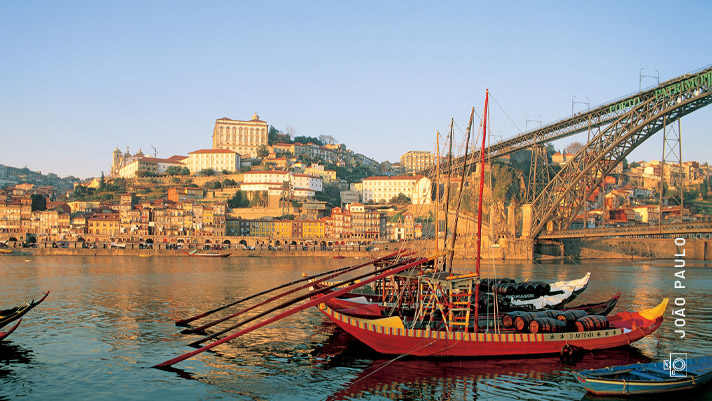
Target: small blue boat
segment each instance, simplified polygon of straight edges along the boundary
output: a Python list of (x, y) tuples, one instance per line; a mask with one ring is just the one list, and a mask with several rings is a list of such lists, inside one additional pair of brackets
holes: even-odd
[(692, 358), (677, 357), (669, 361), (643, 364), (639, 363), (635, 364), (574, 372), (577, 379), (588, 392), (598, 395), (628, 395), (651, 394), (691, 389), (703, 385), (712, 380), (712, 356)]

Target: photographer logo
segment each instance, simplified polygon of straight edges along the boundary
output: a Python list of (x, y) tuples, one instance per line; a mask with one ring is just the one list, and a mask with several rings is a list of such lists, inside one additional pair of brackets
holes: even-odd
[(664, 370), (668, 370), (671, 377), (687, 377), (687, 353), (670, 353), (669, 360), (665, 360), (663, 364)]

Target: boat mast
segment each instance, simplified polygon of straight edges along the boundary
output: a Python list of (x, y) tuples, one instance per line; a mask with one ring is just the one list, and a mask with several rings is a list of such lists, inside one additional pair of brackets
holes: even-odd
[[(436, 253), (440, 253), (439, 244), (439, 220), (440, 198), (440, 159), (439, 136), (440, 136), (439, 131), (436, 131), (436, 197), (435, 220), (435, 237)], [(438, 256), (434, 262), (435, 271), (438, 271), (438, 266), (440, 258)]]
[[(452, 269), (454, 254), (457, 232), (457, 228), (464, 185), (467, 172), (467, 160), (469, 144), (474, 115), (474, 108), (473, 106), (471, 113), (470, 119), (468, 124), (464, 155), (458, 195), (452, 232), (453, 231), (450, 241), (450, 248), (453, 252), (448, 255), (449, 261), (449, 273), (452, 273)], [(451, 165), (450, 171), (453, 170)]]
[[(453, 132), (454, 119), (451, 119), (451, 122), (449, 134), (449, 143), (448, 164), (448, 169), (447, 178), (445, 184), (445, 189), (444, 212), (445, 216), (444, 223), (444, 244), (446, 248), (448, 247), (447, 240), (448, 232), (449, 210), (450, 186), (450, 177), (452, 173), (452, 154)], [(451, 258), (447, 255), (446, 263), (444, 268), (448, 268), (448, 259), (450, 263), (452, 263)], [(446, 249), (446, 251), (450, 252), (454, 252), (454, 249)], [(452, 270), (450, 266), (450, 271)]]
[(482, 211), (484, 180), (485, 158), (485, 150), (487, 127), (488, 105), (488, 90), (486, 90), (486, 94), (483, 118), (483, 125), (482, 146), (480, 154), (481, 156), (481, 161), (480, 165), (481, 169), (480, 175), (478, 207), (478, 230), (476, 240), (477, 257), (476, 260), (476, 271), (478, 278), (480, 273), (481, 245), (482, 212)]
[(488, 106), (488, 90), (486, 90), (485, 102), (483, 116), (483, 128), (481, 154), (479, 195), (478, 202), (478, 230), (476, 240), (477, 255), (476, 260), (476, 274), (477, 280), (475, 284), (475, 299), (474, 330), (476, 334), (478, 332), (479, 310), (480, 265), (481, 253), (481, 237), (482, 215), (483, 192), (484, 184), (485, 150), (487, 126)]

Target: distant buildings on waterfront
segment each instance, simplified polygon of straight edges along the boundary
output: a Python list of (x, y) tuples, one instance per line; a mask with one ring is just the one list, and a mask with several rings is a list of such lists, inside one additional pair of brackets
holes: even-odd
[[(52, 195), (51, 188), (36, 188), (31, 185), (19, 185), (9, 189), (0, 190), (0, 243), (7, 241), (32, 242), (60, 241), (111, 242), (219, 243), (240, 241), (239, 237), (259, 238), (267, 244), (271, 239), (291, 240), (393, 240), (420, 238), (424, 226), (409, 212), (395, 213), (387, 206), (356, 203), (326, 210), (313, 202), (305, 202), (298, 216), (292, 219), (272, 218), (242, 218), (231, 214), (226, 202), (205, 198), (203, 189), (186, 187), (173, 187), (168, 190), (168, 199), (141, 200), (132, 193), (120, 195), (118, 202), (82, 201), (63, 202), (48, 200)], [(255, 179), (265, 179), (257, 172)]]

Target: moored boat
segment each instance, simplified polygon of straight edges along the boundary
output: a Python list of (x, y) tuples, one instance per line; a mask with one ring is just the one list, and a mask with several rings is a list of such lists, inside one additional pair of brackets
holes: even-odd
[(188, 256), (197, 257), (216, 257), (223, 258), (228, 257), (232, 254), (231, 253), (227, 253), (209, 252), (199, 253), (195, 250), (188, 252), (184, 251), (182, 252)]
[(574, 372), (578, 382), (590, 393), (598, 395), (632, 395), (653, 394), (676, 391), (687, 390), (706, 384), (712, 380), (712, 356), (693, 358), (680, 358), (669, 361), (643, 364), (640, 363)]
[(32, 301), (23, 305), (5, 309), (0, 311), (0, 328), (20, 318), (45, 300), (49, 294), (49, 290), (44, 296), (37, 301)]
[(7, 331), (3, 332), (4, 331), (0, 331), (0, 341), (1, 341), (11, 334), (11, 333), (15, 331), (15, 329), (19, 326), (22, 321), (22, 319), (20, 319), (16, 324)]
[(452, 324), (458, 322), (452, 318), (449, 324), (440, 324), (434, 327), (424, 322), (406, 328), (402, 317), (395, 316), (378, 319), (361, 319), (344, 315), (322, 304), (318, 307), (326, 317), (347, 332), (376, 351), (384, 354), (432, 357), (483, 357), (544, 355), (560, 353), (566, 344), (586, 350), (608, 349), (627, 345), (642, 338), (656, 330), (662, 322), (668, 299), (666, 298), (656, 307), (637, 312), (621, 312), (608, 318), (610, 326), (606, 329), (581, 332), (543, 333), (497, 332), (472, 332)]

